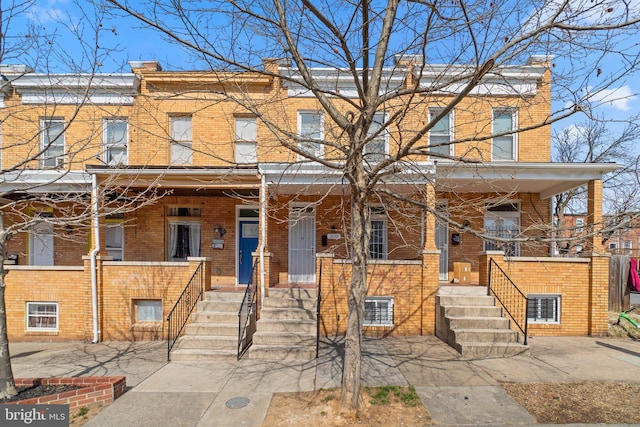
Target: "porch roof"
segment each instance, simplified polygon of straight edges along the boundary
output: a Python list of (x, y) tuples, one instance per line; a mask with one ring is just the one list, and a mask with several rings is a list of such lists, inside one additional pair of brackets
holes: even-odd
[(602, 179), (603, 175), (621, 169), (622, 165), (614, 163), (536, 163), (522, 162), (506, 163), (502, 162), (466, 163), (441, 162), (437, 164), (436, 189), (440, 191), (454, 191), (483, 193), (500, 192), (512, 192), (535, 193), (539, 194), (541, 199), (546, 199), (558, 194), (586, 184), (591, 180)]
[(89, 175), (83, 171), (55, 170), (30, 169), (9, 172), (2, 174), (0, 181), (0, 192), (5, 193), (9, 193), (18, 192), (36, 194), (43, 193), (83, 193), (91, 190), (91, 180)]

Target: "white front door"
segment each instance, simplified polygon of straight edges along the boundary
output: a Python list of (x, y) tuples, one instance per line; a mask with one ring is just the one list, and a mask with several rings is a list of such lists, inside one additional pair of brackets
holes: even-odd
[(33, 227), (29, 234), (29, 265), (54, 266), (54, 243), (53, 224), (41, 223), (33, 226)]
[(448, 252), (449, 230), (447, 219), (448, 219), (448, 211), (446, 202), (438, 202), (435, 208), (439, 211), (440, 218), (436, 218), (435, 233), (435, 243), (438, 250), (440, 250), (439, 267), (439, 281), (448, 281)]
[(290, 283), (315, 283), (315, 211), (313, 207), (309, 206), (297, 206), (295, 205), (291, 207), (289, 217), (289, 237), (288, 274)]

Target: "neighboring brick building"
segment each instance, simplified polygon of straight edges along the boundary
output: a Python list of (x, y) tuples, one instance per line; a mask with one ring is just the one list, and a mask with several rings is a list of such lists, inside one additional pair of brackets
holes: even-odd
[[(13, 237), (6, 253), (17, 265), (8, 266), (7, 302), (10, 339), (146, 339), (163, 337), (163, 321), (197, 264), (205, 263), (207, 287), (233, 287), (247, 283), (253, 272), (264, 289), (283, 283), (318, 283), (321, 279), (325, 295), (321, 314), (324, 334), (343, 333), (346, 320), (346, 283), (350, 273), (348, 238), (349, 200), (339, 174), (318, 162), (299, 161), (291, 135), (309, 135), (303, 148), (328, 161), (339, 151), (340, 136), (322, 113), (317, 100), (295, 83), (300, 77), (296, 69), (265, 60), (271, 76), (249, 73), (163, 71), (157, 62), (131, 62), (132, 73), (89, 76), (36, 74), (6, 67), (2, 109), (3, 169), (29, 158), (24, 169), (0, 183), (0, 189), (22, 198), (23, 191), (91, 195), (103, 215), (111, 193), (142, 200), (149, 187), (163, 197), (120, 214), (116, 206), (96, 224), (87, 225), (83, 241), (65, 239), (66, 228), (52, 229), (45, 218), (62, 214), (61, 205), (30, 205), (28, 215), (44, 219), (40, 225)], [(365, 326), (371, 334), (434, 334), (434, 297), (439, 285), (452, 281), (455, 263), (469, 263), (471, 283), (487, 284), (486, 253), (490, 253), (516, 275), (524, 292), (563, 300), (563, 319), (532, 327), (532, 333), (564, 335), (601, 333), (606, 326), (606, 273), (588, 266), (600, 265), (601, 244), (592, 238), (588, 243), (589, 257), (579, 261), (550, 260), (551, 196), (589, 182), (591, 203), (586, 225), (601, 222), (601, 175), (615, 169), (616, 165), (551, 164), (550, 128), (534, 126), (549, 116), (551, 75), (546, 57), (533, 57), (527, 65), (506, 67), (490, 75), (431, 130), (423, 143), (442, 157), (418, 157), (381, 183), (409, 197), (419, 193), (440, 215), (403, 203), (374, 205), (371, 209), (372, 242), (370, 246), (370, 305), (392, 310), (387, 322)], [(444, 91), (395, 105), (391, 102), (377, 120), (406, 107), (403, 125), (373, 135), (367, 155), (373, 164), (401, 147), (402, 139), (427, 118), (437, 116), (452, 93)], [(412, 65), (399, 60), (383, 77), (388, 88), (402, 88), (418, 77)], [(317, 69), (318, 79), (341, 94), (355, 90), (327, 69)], [(426, 88), (445, 69), (429, 65), (420, 80)], [(232, 97), (251, 99), (254, 110), (239, 107)], [(586, 310), (593, 310), (592, 323), (580, 325), (579, 316)], [(335, 147), (314, 145), (312, 139), (337, 141)], [(565, 287), (560, 272), (571, 272), (571, 287)], [(520, 268), (535, 270), (536, 282)], [(55, 143), (34, 157), (47, 140)], [(447, 73), (463, 72), (465, 67), (452, 67)], [(258, 259), (258, 272), (251, 270)]]

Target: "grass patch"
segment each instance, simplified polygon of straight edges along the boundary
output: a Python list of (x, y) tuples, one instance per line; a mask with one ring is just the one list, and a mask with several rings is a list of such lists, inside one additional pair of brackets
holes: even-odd
[(383, 386), (374, 388), (366, 387), (364, 388), (369, 394), (371, 398), (370, 403), (375, 406), (388, 405), (392, 403), (402, 402), (405, 406), (414, 407), (420, 403), (420, 399), (416, 392), (415, 388), (411, 386), (407, 388), (398, 386)]

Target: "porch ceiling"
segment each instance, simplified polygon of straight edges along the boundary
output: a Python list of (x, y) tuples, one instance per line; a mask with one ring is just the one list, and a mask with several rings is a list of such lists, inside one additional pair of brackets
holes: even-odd
[(595, 163), (591, 164), (573, 163), (479, 163), (475, 164), (442, 162), (437, 164), (436, 189), (440, 191), (450, 192), (454, 191), (483, 193), (498, 192), (511, 192), (538, 193), (541, 199), (546, 199), (558, 194), (586, 184), (590, 181), (596, 179), (602, 179), (603, 175), (621, 169), (622, 165), (611, 163)]

